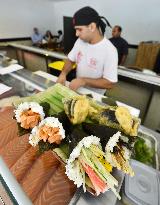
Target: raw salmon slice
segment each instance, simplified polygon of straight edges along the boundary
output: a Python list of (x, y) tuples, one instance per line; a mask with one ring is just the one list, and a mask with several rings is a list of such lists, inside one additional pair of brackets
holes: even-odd
[(33, 201), (36, 199), (39, 193), (45, 184), (56, 170), (60, 163), (54, 156), (52, 152), (50, 151), (43, 153), (35, 162), (31, 168), (27, 173), (23, 179), (22, 178), (21, 184), (24, 190), (27, 194), (29, 198)]
[(13, 138), (17, 137), (18, 130), (17, 128), (17, 124), (13, 123), (11, 125), (10, 123), (7, 127), (6, 125), (3, 129), (0, 129), (0, 149), (4, 147), (9, 141), (13, 140)]
[(5, 108), (0, 108), (0, 130), (2, 130), (9, 126), (11, 124), (15, 124), (16, 126), (16, 120), (14, 120), (12, 119), (14, 115), (13, 109), (14, 111), (13, 107), (3, 107)]
[(24, 136), (12, 138), (14, 139), (10, 141), (7, 145), (2, 148), (1, 147), (0, 154), (9, 168), (15, 164), (16, 162), (31, 146), (28, 142), (29, 141), (28, 137), (29, 139), (28, 135), (24, 135)]
[(73, 182), (68, 179), (65, 173), (65, 169), (63, 165), (61, 163), (60, 166), (58, 168), (52, 175), (44, 187), (34, 202), (35, 205), (65, 205), (69, 204), (70, 201), (74, 194), (76, 190), (76, 187)]
[(37, 151), (38, 149), (34, 147), (30, 147), (16, 162), (11, 168), (12, 169), (10, 169), (12, 173), (16, 178), (19, 183), (25, 176), (34, 163), (38, 158), (39, 157)]

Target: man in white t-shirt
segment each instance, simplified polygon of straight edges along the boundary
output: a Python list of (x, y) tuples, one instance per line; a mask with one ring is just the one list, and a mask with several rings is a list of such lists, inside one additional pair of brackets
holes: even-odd
[[(65, 84), (67, 74), (71, 71), (73, 63), (77, 64), (76, 74), (76, 78), (71, 81), (69, 87), (74, 90), (76, 90), (80, 87), (88, 87), (99, 93), (104, 94), (105, 90), (112, 88), (117, 81), (117, 77), (118, 57), (116, 48), (112, 44), (104, 35), (106, 24), (110, 26), (109, 22), (103, 17), (100, 17), (97, 12), (93, 9), (89, 7), (84, 7), (76, 12), (74, 15), (73, 20), (74, 27), (76, 31), (76, 36), (79, 37), (75, 43), (73, 48), (68, 55), (68, 59), (66, 60), (65, 65), (57, 81), (59, 83)], [(102, 20), (103, 18), (106, 22), (106, 23)]]

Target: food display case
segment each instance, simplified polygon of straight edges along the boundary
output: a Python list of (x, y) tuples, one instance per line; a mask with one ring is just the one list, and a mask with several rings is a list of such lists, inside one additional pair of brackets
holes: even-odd
[[(77, 189), (72, 181), (70, 181), (65, 174), (65, 170), (64, 166), (52, 152), (46, 152), (42, 155), (38, 156), (36, 150), (28, 144), (28, 136), (26, 135), (22, 138), (17, 137), (17, 127), (16, 123), (12, 121), (13, 113), (13, 107), (9, 106), (7, 107), (3, 106), (0, 110), (0, 118), (2, 119), (0, 123), (0, 136), (6, 136), (6, 138), (1, 138), (0, 147), (0, 153), (2, 157), (0, 163), (1, 185), (7, 194), (12, 204), (19, 204), (28, 205), (33, 203), (39, 205), (52, 204), (71, 205), (75, 204), (79, 205), (83, 204), (84, 205), (113, 205), (120, 204), (123, 202), (118, 202), (116, 197), (110, 190), (96, 197), (88, 192), (84, 193), (81, 187)], [(27, 70), (23, 69), (15, 72), (0, 76), (0, 82), (8, 86), (12, 87), (12, 89), (0, 96), (2, 101), (6, 96), (9, 100), (9, 97), (17, 96), (21, 97), (34, 95), (34, 94), (44, 90), (54, 85), (54, 82)], [(160, 135), (142, 126), (141, 127), (141, 132), (143, 131), (155, 136), (156, 142), (155, 146), (156, 148), (156, 162), (158, 162), (160, 155), (159, 151)], [(117, 190), (119, 193), (124, 179), (124, 174), (119, 171), (115, 171), (114, 174), (119, 183)], [(5, 204), (5, 200), (2, 195), (0, 198), (0, 203)], [(12, 99), (10, 104), (12, 106)], [(156, 163), (157, 170), (158, 168)]]

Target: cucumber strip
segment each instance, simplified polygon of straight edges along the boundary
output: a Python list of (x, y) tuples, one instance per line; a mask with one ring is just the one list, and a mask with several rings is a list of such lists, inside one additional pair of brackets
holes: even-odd
[(57, 100), (54, 96), (49, 96), (51, 97), (45, 98), (55, 105), (63, 110), (64, 108), (64, 107), (61, 101)]
[(76, 177), (77, 179), (78, 177), (79, 181), (83, 181), (83, 177), (80, 169), (80, 164), (78, 160), (75, 160), (74, 165), (75, 165)]
[(115, 184), (113, 185), (118, 186), (118, 181), (108, 172), (107, 171), (104, 167), (99, 161), (97, 157), (93, 155), (91, 159), (92, 159), (92, 161), (95, 165), (100, 173), (106, 178), (108, 184), (108, 180), (112, 183), (110, 184)]
[(78, 96), (78, 94), (72, 90), (67, 87), (62, 85), (58, 83), (54, 85), (55, 91), (60, 94), (64, 96), (62, 97), (71, 97)]
[[(65, 96), (61, 95), (62, 94), (55, 91), (54, 94), (54, 95), (58, 100), (62, 102), (62, 100), (64, 97)], [(53, 93), (52, 94), (53, 96)]]
[(66, 164), (67, 158), (67, 157), (65, 153), (59, 148), (55, 148), (54, 150), (53, 148), (53, 152), (55, 152)]
[(46, 102), (48, 102), (50, 104), (51, 108), (52, 110), (52, 108), (58, 112), (60, 112), (64, 110), (55, 104), (53, 104), (53, 102), (49, 99), (46, 98)]
[(86, 174), (85, 177), (85, 181), (86, 185), (94, 190), (94, 188), (90, 179)]
[(98, 149), (100, 148), (94, 145), (92, 145), (91, 144), (90, 149), (96, 156), (101, 155), (105, 157), (105, 154), (102, 150)]
[(81, 173), (83, 180), (83, 188), (84, 192), (86, 192), (85, 181), (85, 172), (80, 162), (79, 161), (79, 165)]

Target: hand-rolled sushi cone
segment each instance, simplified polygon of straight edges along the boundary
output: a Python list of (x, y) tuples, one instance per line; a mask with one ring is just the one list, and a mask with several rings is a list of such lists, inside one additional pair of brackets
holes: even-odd
[(87, 96), (76, 96), (72, 98), (65, 98), (63, 101), (64, 105), (64, 109), (68, 117), (73, 124), (79, 124), (85, 121), (86, 118), (88, 114), (89, 110), (89, 100), (85, 97)]
[(89, 137), (85, 137), (80, 141), (79, 141), (77, 145), (73, 150), (70, 155), (69, 159), (67, 161), (66, 169), (66, 173), (69, 179), (72, 180), (77, 187), (83, 186), (83, 189), (85, 193), (87, 189), (93, 193), (98, 196), (101, 193), (103, 193), (109, 189), (111, 189), (118, 198), (120, 199), (120, 197), (116, 190), (115, 186), (118, 186), (118, 182), (110, 173), (112, 169), (111, 165), (105, 160), (105, 154), (101, 149), (100, 140), (98, 137), (92, 136), (87, 136)]
[(129, 176), (134, 176), (134, 173), (129, 163), (130, 156), (131, 154), (131, 150), (124, 144), (123, 139), (120, 132), (118, 132), (112, 136), (109, 140), (107, 144), (105, 149), (106, 151), (106, 158), (109, 163), (114, 167), (115, 167), (120, 170), (121, 170), (125, 173), (131, 175)]
[(29, 143), (33, 146), (39, 145), (39, 147), (42, 146), (47, 150), (43, 150), (46, 151), (50, 149), (55, 148), (55, 145), (59, 145), (61, 142), (65, 137), (65, 130), (64, 130), (62, 125), (59, 121), (58, 118), (52, 117), (47, 117), (39, 123), (39, 125), (33, 128), (31, 133), (29, 137)]
[(14, 111), (15, 113), (15, 117), (21, 128), (23, 128), (27, 130), (31, 129), (38, 125), (39, 122), (44, 119), (45, 113), (44, 115), (43, 107), (38, 104), (39, 103), (33, 102), (23, 102), (25, 103), (21, 103)]
[(100, 123), (99, 124), (108, 126), (109, 127), (117, 129), (123, 132), (127, 135), (132, 136), (137, 136), (138, 130), (138, 128), (140, 124), (140, 119), (137, 118), (131, 115), (129, 111), (126, 107), (120, 106), (106, 106), (106, 108), (102, 108), (101, 110), (97, 110), (97, 112), (89, 112), (89, 117), (90, 115), (91, 119), (95, 120)]

